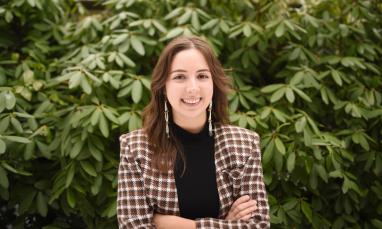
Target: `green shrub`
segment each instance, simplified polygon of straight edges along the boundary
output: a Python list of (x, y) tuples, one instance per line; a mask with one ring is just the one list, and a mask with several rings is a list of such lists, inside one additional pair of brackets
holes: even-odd
[(234, 90), (230, 95), (230, 118), (233, 123), (257, 131), (262, 137), (263, 166), (271, 210), (272, 228), (382, 228), (382, 206), (382, 130), (382, 3), (376, 0), (362, 1), (340, 0), (336, 1), (302, 0), (276, 1), (258, 0), (229, 1), (203, 0), (184, 1), (150, 0), (67, 1), (51, 0), (10, 0), (0, 5), (0, 195), (7, 208), (18, 213), (5, 222), (22, 229), (33, 216), (40, 216), (47, 228), (116, 228), (116, 176), (119, 159), (118, 135), (141, 126), (141, 112), (150, 97), (150, 74), (163, 47), (170, 39), (182, 34), (203, 36), (210, 41), (234, 83)]

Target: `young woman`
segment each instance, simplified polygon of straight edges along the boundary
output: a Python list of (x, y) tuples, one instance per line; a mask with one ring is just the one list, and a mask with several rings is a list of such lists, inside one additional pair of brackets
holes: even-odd
[(228, 125), (228, 108), (227, 94), (230, 85), (221, 65), (207, 42), (197, 37), (181, 37), (173, 40), (165, 47), (153, 71), (152, 82), (152, 96), (150, 102), (143, 112), (143, 128), (120, 136), (121, 145), (120, 164), (118, 174), (118, 199), (117, 213), (120, 228), (236, 228), (269, 228), (269, 210), (262, 172), (259, 135), (243, 128)]

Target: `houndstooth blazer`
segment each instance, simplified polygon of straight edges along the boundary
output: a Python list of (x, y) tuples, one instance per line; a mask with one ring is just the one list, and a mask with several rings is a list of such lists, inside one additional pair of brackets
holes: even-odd
[[(216, 175), (220, 206), (218, 218), (200, 218), (195, 220), (197, 228), (205, 229), (228, 228), (238, 229), (245, 228), (269, 228), (269, 210), (266, 191), (263, 179), (259, 141), (259, 135), (243, 128), (227, 125), (216, 124), (215, 129), (215, 155)], [(179, 216), (178, 199), (173, 170), (167, 174), (159, 173), (159, 171), (150, 167), (150, 156), (153, 152), (149, 150), (149, 142), (146, 134), (141, 129), (120, 136), (121, 149), (118, 176), (117, 215), (120, 228), (155, 228), (153, 221), (154, 213)], [(249, 221), (239, 220), (224, 220), (231, 206), (236, 199), (244, 195), (248, 195), (257, 202), (258, 209)]]

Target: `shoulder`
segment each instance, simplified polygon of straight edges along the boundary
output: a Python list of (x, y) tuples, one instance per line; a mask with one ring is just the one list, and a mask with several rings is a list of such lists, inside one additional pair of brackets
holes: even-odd
[(215, 127), (215, 131), (218, 140), (221, 139), (221, 140), (225, 139), (225, 140), (229, 139), (233, 140), (246, 141), (258, 143), (260, 140), (259, 136), (256, 132), (240, 127), (232, 125), (224, 124), (216, 124)]
[(129, 153), (130, 156), (139, 156), (139, 154), (146, 154), (149, 150), (149, 143), (147, 135), (144, 131), (143, 129), (138, 129), (125, 134), (123, 134), (119, 137), (121, 150), (121, 155)]
[(259, 158), (261, 157), (259, 140), (259, 136), (256, 132), (240, 127), (232, 125), (224, 125), (220, 124), (215, 126), (215, 142), (217, 146), (217, 151), (216, 156), (218, 159), (218, 165), (220, 165), (220, 168), (233, 168), (239, 166), (244, 166), (250, 157)]
[(126, 142), (143, 141), (147, 141), (147, 135), (144, 131), (143, 129), (139, 129), (132, 131), (128, 133), (122, 134), (119, 138), (120, 142)]

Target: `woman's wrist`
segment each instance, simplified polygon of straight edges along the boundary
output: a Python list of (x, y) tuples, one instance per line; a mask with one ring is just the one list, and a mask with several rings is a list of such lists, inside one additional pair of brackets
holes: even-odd
[(154, 219), (155, 225), (156, 223), (157, 228), (174, 229), (196, 229), (196, 222), (193, 220), (188, 219), (177, 216), (169, 215), (165, 215), (155, 214)]

